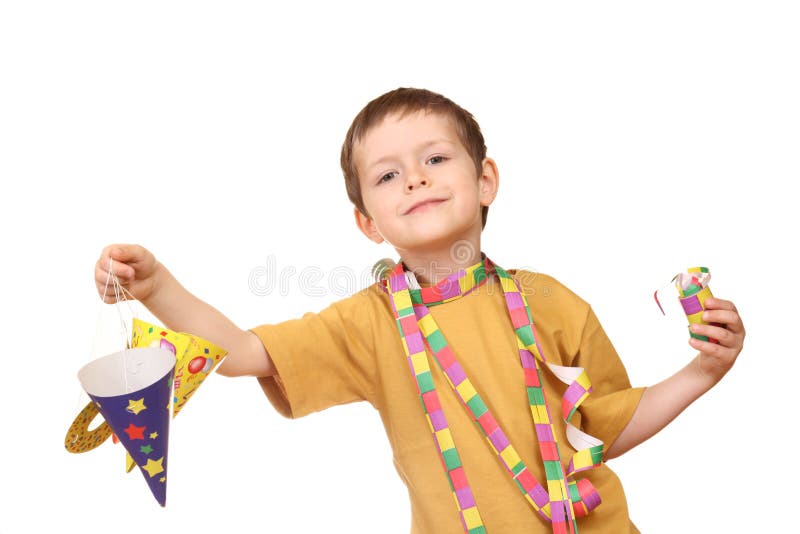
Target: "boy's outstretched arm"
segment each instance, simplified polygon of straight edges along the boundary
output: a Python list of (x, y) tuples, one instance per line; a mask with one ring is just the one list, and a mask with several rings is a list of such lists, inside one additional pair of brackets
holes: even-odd
[(275, 374), (275, 368), (265, 348), (257, 336), (250, 331), (240, 329), (219, 311), (190, 293), (177, 280), (148, 250), (138, 245), (110, 245), (103, 250), (95, 268), (95, 282), (101, 298), (105, 295), (105, 302), (115, 303), (113, 288), (106, 289), (109, 264), (113, 258), (113, 271), (122, 286), (127, 290), (171, 330), (190, 333), (209, 340), (227, 351), (228, 355), (218, 367), (218, 372), (227, 376), (270, 376)]
[(741, 318), (732, 302), (716, 298), (709, 298), (704, 303), (706, 310), (703, 315), (704, 321), (722, 324), (724, 327), (708, 325), (691, 325), (692, 332), (719, 340), (719, 345), (690, 337), (689, 344), (700, 352), (688, 365), (667, 379), (646, 389), (632, 418), (616, 440), (606, 452), (605, 460), (617, 457), (651, 437), (663, 428), (695, 400), (714, 386), (731, 368), (742, 349), (745, 331)]

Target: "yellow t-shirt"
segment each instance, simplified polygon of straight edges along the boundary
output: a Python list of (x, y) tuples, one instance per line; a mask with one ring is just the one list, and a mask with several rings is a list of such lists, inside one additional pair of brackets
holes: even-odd
[[(281, 414), (295, 418), (339, 404), (367, 400), (379, 411), (393, 450), (395, 467), (410, 492), (413, 534), (464, 534), (458, 513), (411, 374), (387, 293), (374, 285), (317, 313), (308, 313), (299, 319), (254, 328), (277, 368), (278, 377), (258, 379), (269, 399)], [(516, 341), (500, 284), (494, 275), (488, 282), (463, 298), (429, 309), (461, 365), (523, 460), (540, 483), (547, 483), (533, 427)], [(552, 277), (523, 271), (508, 271), (517, 278), (528, 299), (541, 350), (549, 363), (585, 367), (595, 389), (572, 420), (573, 424), (610, 445), (632, 417), (644, 389), (631, 388), (626, 371), (589, 305)], [(551, 532), (551, 526), (531, 508), (455, 395), (432, 357), (430, 363), (435, 385), (488, 534)], [(629, 519), (625, 496), (619, 479), (606, 465), (578, 474), (592, 480), (603, 502), (578, 524), (581, 534), (638, 532)], [(575, 453), (565, 436), (565, 425), (560, 417), (561, 398), (566, 386), (542, 366), (544, 389), (564, 463)]]

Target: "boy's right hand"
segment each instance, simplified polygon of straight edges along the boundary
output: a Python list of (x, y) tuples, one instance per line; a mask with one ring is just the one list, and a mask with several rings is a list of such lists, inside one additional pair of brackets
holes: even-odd
[(95, 282), (100, 297), (107, 303), (113, 303), (117, 301), (113, 286), (108, 279), (108, 271), (110, 263), (113, 273), (117, 276), (119, 283), (139, 301), (146, 300), (153, 292), (156, 286), (156, 276), (159, 265), (152, 253), (138, 245), (116, 244), (104, 248), (95, 266)]

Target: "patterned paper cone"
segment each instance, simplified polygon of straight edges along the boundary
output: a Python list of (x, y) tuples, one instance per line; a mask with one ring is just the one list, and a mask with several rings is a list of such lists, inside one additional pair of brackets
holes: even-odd
[[(177, 332), (134, 318), (131, 347), (143, 347), (161, 348), (171, 351), (176, 357), (173, 390), (173, 418), (177, 415), (200, 385), (227, 353), (223, 350), (204, 339), (191, 335)], [(126, 472), (130, 472), (135, 464), (129, 454), (126, 457)]]
[(223, 359), (227, 352), (203, 339), (192, 336), (187, 350), (183, 357), (178, 360), (176, 364), (173, 395), (174, 409), (175, 417), (207, 377)]
[(177, 415), (206, 378), (222, 360), (226, 356), (227, 352), (208, 341), (194, 335), (179, 333), (147, 323), (138, 319), (134, 319), (133, 326), (132, 347), (160, 347), (169, 349), (176, 355), (176, 359), (173, 394), (173, 417)]
[(161, 506), (165, 507), (169, 426), (171, 411), (171, 393), (174, 374), (175, 357), (170, 351), (159, 348), (133, 348), (94, 360), (82, 368), (77, 375), (81, 384), (111, 428), (140, 469), (154, 496)]

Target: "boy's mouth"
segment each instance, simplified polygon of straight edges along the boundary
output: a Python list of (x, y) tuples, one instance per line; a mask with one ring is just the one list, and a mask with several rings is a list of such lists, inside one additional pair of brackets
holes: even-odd
[(447, 200), (448, 199), (441, 199), (434, 198), (430, 199), (424, 200), (418, 202), (414, 204), (407, 210), (402, 215), (407, 215), (423, 211), (433, 206), (438, 205)]

